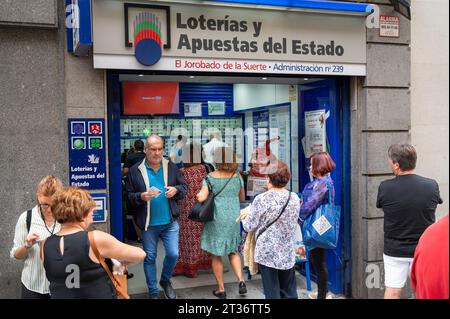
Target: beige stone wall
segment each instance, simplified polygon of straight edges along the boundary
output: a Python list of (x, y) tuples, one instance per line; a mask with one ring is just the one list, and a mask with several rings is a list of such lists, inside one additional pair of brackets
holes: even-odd
[(23, 262), (9, 258), (9, 252), (13, 245), (15, 227), (20, 214), (36, 205), (35, 189), (39, 181), (46, 175), (55, 175), (64, 182), (68, 180), (67, 149), (67, 128), (64, 85), (64, 41), (65, 29), (57, 24), (57, 9), (60, 17), (64, 15), (64, 8), (52, 0), (24, 1), (12, 1), (0, 0), (0, 175), (0, 299), (13, 298), (20, 298), (21, 274)]
[(444, 204), (438, 207), (437, 214), (438, 218), (449, 213), (449, 89), (449, 0), (412, 0), (411, 41), (411, 122), (411, 141), (418, 151), (417, 173), (438, 180)]

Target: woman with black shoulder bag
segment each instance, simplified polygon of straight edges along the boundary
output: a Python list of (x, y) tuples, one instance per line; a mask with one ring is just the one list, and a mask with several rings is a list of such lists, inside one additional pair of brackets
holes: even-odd
[[(201, 237), (201, 248), (206, 251), (212, 254), (212, 269), (218, 285), (218, 289), (213, 291), (213, 295), (220, 299), (226, 299), (226, 294), (224, 285), (222, 256), (228, 255), (230, 263), (238, 281), (238, 290), (240, 295), (245, 295), (247, 291), (242, 272), (241, 258), (238, 252), (238, 248), (241, 239), (240, 234), (240, 227), (236, 220), (240, 213), (240, 202), (245, 201), (245, 195), (242, 179), (237, 171), (238, 167), (236, 160), (236, 154), (228, 147), (215, 148), (214, 155), (214, 160), (217, 169), (206, 177), (211, 185), (214, 195), (214, 220), (206, 223), (203, 229)], [(208, 198), (209, 192), (207, 181), (204, 179), (202, 188), (197, 195), (197, 200), (202, 203)]]

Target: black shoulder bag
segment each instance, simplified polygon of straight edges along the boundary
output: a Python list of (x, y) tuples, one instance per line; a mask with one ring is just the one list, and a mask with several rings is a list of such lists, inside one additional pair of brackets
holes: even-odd
[(285, 210), (290, 200), (291, 195), (291, 191), (290, 193), (289, 191), (288, 198), (281, 211), (275, 220), (274, 220), (266, 225), (267, 226), (262, 227), (256, 236), (255, 241), (256, 242), (260, 235), (264, 232), (273, 224), (279, 219)]
[(197, 201), (188, 216), (189, 219), (193, 221), (205, 223), (214, 220), (214, 203), (215, 197), (219, 195), (225, 188), (234, 176), (233, 174), (219, 192), (216, 194), (213, 193), (212, 186), (207, 176), (205, 179), (207, 183), (209, 192), (207, 199), (201, 203)]

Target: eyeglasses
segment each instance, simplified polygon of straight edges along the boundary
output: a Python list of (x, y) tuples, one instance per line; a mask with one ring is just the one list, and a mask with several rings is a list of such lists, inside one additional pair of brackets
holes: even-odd
[(49, 208), (51, 206), (48, 204), (38, 204), (38, 205), (41, 210), (45, 210)]

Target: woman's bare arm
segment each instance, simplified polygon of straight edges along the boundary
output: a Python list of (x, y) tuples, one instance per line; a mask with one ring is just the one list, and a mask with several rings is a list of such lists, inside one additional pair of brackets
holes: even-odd
[(196, 197), (199, 202), (204, 202), (207, 198), (209, 194), (209, 190), (207, 186), (203, 186), (199, 193), (198, 193)]
[(241, 203), (245, 201), (245, 191), (243, 187), (240, 188), (239, 199)]
[(98, 249), (101, 256), (105, 258), (112, 258), (116, 259), (125, 264), (133, 264), (138, 263), (144, 260), (146, 253), (141, 248), (122, 243), (110, 234), (100, 231), (94, 231), (93, 236)]

